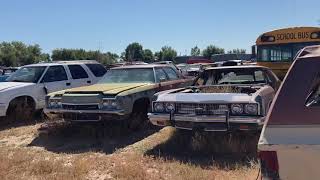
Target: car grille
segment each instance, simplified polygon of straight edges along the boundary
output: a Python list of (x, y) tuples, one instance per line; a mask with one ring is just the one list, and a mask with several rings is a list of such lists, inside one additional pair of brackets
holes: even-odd
[(224, 112), (228, 111), (228, 109), (221, 109), (219, 108), (219, 104), (210, 104), (198, 103), (200, 104), (192, 103), (178, 103), (177, 105), (176, 103), (176, 108), (175, 113), (182, 114), (190, 114), (207, 115), (214, 115), (220, 113), (220, 114)]
[(74, 105), (66, 104), (62, 104), (62, 108), (64, 109), (71, 110), (97, 110), (99, 109), (99, 105), (98, 104), (88, 105)]

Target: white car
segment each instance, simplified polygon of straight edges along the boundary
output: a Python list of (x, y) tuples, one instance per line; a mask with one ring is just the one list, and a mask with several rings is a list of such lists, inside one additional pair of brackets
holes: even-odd
[(45, 106), (45, 98), (48, 93), (71, 88), (93, 84), (100, 80), (107, 70), (102, 65), (95, 61), (89, 60), (83, 60), (81, 61), (60, 61), (49, 63), (42, 63), (27, 65), (22, 67), (8, 78), (6, 82), (0, 83), (0, 118), (8, 117), (7, 118), (12, 121), (19, 120), (29, 120), (35, 111), (43, 109)]

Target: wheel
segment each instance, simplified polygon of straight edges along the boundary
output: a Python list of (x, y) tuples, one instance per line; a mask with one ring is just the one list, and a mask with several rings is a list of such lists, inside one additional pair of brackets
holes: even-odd
[(134, 108), (129, 118), (127, 119), (125, 125), (126, 123), (127, 128), (128, 128), (131, 130), (136, 130), (147, 126), (148, 124), (148, 119), (147, 114), (148, 108), (148, 104), (143, 104), (139, 103), (134, 105)]
[(11, 102), (10, 102), (7, 113), (8, 120), (9, 120), (12, 122), (22, 121), (26, 121), (28, 122), (32, 120), (35, 112), (35, 106), (33, 100), (32, 100), (29, 98), (25, 97), (21, 97), (16, 99)]

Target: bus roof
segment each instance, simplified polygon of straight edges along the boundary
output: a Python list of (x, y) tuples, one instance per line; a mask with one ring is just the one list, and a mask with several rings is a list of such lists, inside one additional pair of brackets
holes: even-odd
[(287, 28), (279, 29), (267, 32), (264, 33), (259, 36), (256, 41), (256, 45), (280, 44), (291, 43), (313, 42), (320, 42), (320, 27), (293, 27), (291, 28)]

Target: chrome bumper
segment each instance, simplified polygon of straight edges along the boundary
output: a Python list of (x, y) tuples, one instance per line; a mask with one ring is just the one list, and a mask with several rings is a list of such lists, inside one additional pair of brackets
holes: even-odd
[[(173, 126), (177, 128), (182, 129), (192, 130), (200, 126), (197, 125), (201, 125), (201, 129), (205, 131), (227, 131), (230, 129), (247, 130), (251, 130), (248, 126), (253, 126), (261, 129), (263, 125), (265, 117), (243, 117), (239, 116), (217, 115), (185, 115), (175, 114), (169, 115), (171, 114), (152, 113), (148, 113), (149, 120), (153, 125), (160, 126)], [(225, 128), (208, 128), (208, 126), (213, 126), (216, 124), (226, 124)]]
[(126, 115), (124, 110), (116, 110), (112, 111), (100, 110), (76, 110), (58, 109), (51, 109), (45, 108), (43, 111), (49, 118), (54, 119), (60, 119), (67, 120), (65, 119), (64, 119), (64, 115), (68, 114), (79, 115), (95, 115), (99, 118), (90, 119), (84, 118), (86, 119), (69, 119), (68, 121), (88, 122), (96, 121), (100, 121), (104, 118), (102, 117), (107, 117), (118, 116), (118, 117)]

